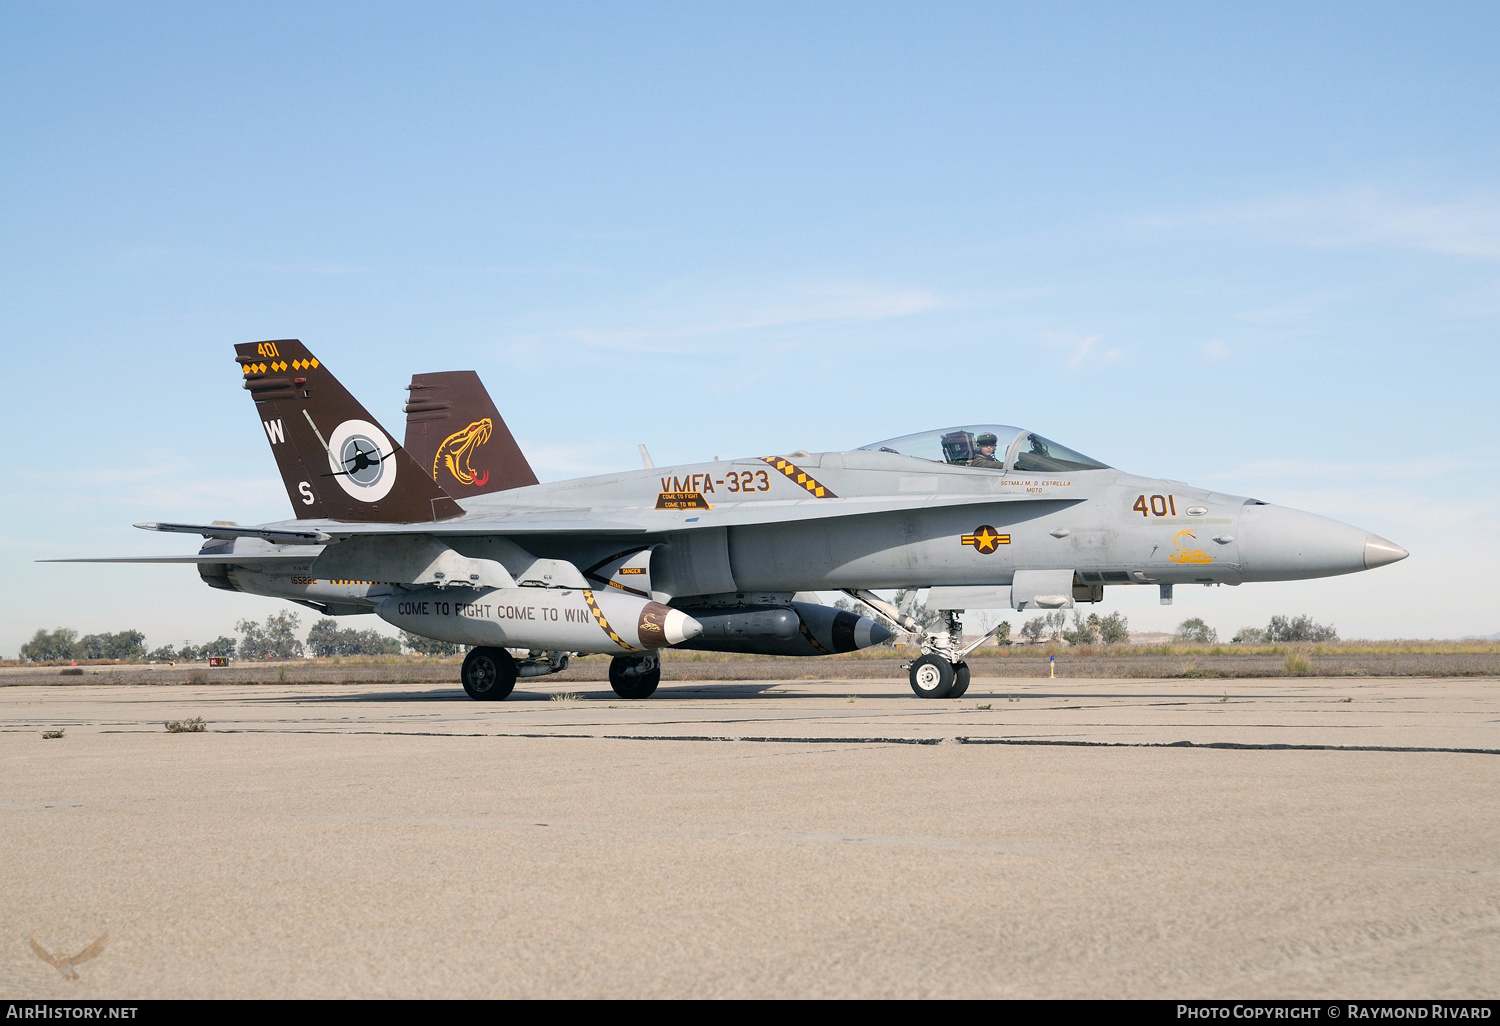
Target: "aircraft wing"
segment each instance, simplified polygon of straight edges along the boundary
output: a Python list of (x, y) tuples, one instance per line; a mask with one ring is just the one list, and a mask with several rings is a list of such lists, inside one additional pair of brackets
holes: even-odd
[[(935, 496), (931, 494), (859, 497), (831, 499), (804, 498), (784, 500), (764, 500), (718, 505), (710, 510), (692, 510), (669, 513), (653, 510), (641, 511), (642, 520), (653, 524), (652, 530), (675, 530), (727, 526), (747, 526), (895, 512), (939, 506), (1047, 504), (1057, 509), (1084, 501), (1080, 498), (990, 494), (959, 494)], [(677, 522), (671, 523), (661, 520), (665, 516), (675, 516)]]
[(298, 527), (248, 527), (167, 523), (142, 523), (135, 526), (148, 530), (218, 537), (256, 537), (275, 544), (315, 545), (355, 536), (412, 534), (437, 536), (583, 534), (626, 535), (791, 522), (902, 511), (933, 506), (1000, 505), (1047, 505), (1055, 508), (1082, 502), (1082, 498), (984, 494), (934, 496), (929, 494), (820, 499), (762, 500), (719, 505), (709, 510), (658, 510), (647, 507), (510, 507), (476, 511), (447, 521), (407, 523), (342, 523), (326, 520), (302, 521)]
[[(745, 526), (893, 512), (932, 506), (999, 505), (1045, 505), (1056, 509), (1083, 501), (1079, 498), (976, 494), (858, 497), (846, 499), (764, 500), (719, 505), (712, 509), (663, 511), (640, 507), (515, 507), (475, 512), (452, 520), (422, 523), (338, 523), (326, 520), (299, 522), (301, 526), (251, 526), (150, 522), (133, 525), (142, 529), (168, 533), (197, 534), (207, 538), (256, 538), (280, 546), (319, 546), (357, 536), (427, 535), (432, 536), (593, 534), (623, 536), (730, 526)], [(42, 562), (191, 564), (221, 562), (247, 566), (304, 563), (318, 555), (318, 551), (266, 553), (204, 552), (188, 555), (77, 558), (38, 561)]]

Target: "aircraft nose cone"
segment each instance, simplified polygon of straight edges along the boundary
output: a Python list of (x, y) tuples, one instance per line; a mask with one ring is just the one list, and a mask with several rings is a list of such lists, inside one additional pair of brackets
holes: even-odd
[(667, 645), (678, 645), (685, 641), (699, 636), (703, 631), (703, 627), (700, 622), (677, 609), (672, 609), (665, 618), (663, 626), (663, 631)]
[(1407, 550), (1387, 540), (1373, 534), (1368, 534), (1364, 549), (1364, 564), (1367, 569), (1371, 569), (1405, 559), (1409, 554)]
[[(1364, 530), (1299, 510), (1271, 505), (1247, 505), (1240, 517), (1241, 536), (1240, 553), (1247, 581), (1297, 580), (1337, 575), (1362, 571), (1373, 565), (1369, 560), (1369, 541), (1374, 537)], [(1401, 557), (1393, 554), (1382, 561), (1388, 561)]]

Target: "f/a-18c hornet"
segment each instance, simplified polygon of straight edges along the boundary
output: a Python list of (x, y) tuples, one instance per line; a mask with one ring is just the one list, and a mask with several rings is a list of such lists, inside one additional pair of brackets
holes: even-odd
[[(958, 697), (970, 681), (959, 614), (977, 609), (1054, 610), (1101, 600), (1106, 585), (1154, 586), (1168, 603), (1174, 586), (1307, 579), (1366, 570), (1404, 559), (1408, 551), (1362, 529), (1263, 501), (1124, 473), (1025, 429), (995, 424), (965, 425), (894, 438), (842, 452), (790, 453), (539, 483), (474, 372), (418, 374), (409, 386), (405, 445), (400, 447), (299, 340), (278, 340), (236, 345), (236, 359), (297, 517), (265, 525), (146, 523), (142, 529), (201, 535), (207, 540), (197, 554), (107, 561), (193, 563), (210, 587), (289, 599), (333, 616), (368, 612), (417, 635), (472, 646), (461, 668), (461, 684), (475, 700), (504, 699), (520, 677), (558, 672), (575, 653), (609, 653), (611, 685), (622, 698), (647, 698), (657, 689), (663, 647), (808, 657), (850, 651), (885, 642), (899, 629), (919, 635), (920, 656), (909, 666), (911, 688), (923, 698)], [(928, 589), (926, 608), (942, 612), (932, 630), (874, 592), (888, 589)], [(881, 620), (821, 604), (817, 591), (841, 591), (865, 603)]]

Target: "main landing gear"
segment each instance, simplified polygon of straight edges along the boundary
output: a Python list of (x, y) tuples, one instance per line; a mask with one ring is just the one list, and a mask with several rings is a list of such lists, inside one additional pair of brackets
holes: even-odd
[(638, 656), (617, 656), (612, 659), (609, 668), (609, 677), (612, 688), (619, 697), (632, 700), (649, 698), (657, 688), (661, 675), (659, 654), (653, 652)]
[(518, 674), (516, 662), (509, 652), (502, 648), (479, 647), (471, 650), (465, 658), (461, 671), (461, 682), (467, 694), (475, 700), (504, 700), (514, 689)]
[(572, 653), (561, 651), (548, 651), (530, 650), (525, 658), (518, 660), (505, 648), (479, 647), (468, 652), (461, 670), (461, 681), (467, 694), (475, 700), (503, 700), (511, 694), (518, 678), (542, 676), (565, 671), (568, 667)]

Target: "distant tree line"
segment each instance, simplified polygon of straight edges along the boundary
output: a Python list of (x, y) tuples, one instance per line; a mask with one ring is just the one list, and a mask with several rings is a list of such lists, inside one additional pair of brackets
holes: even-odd
[(200, 647), (185, 641), (179, 650), (169, 644), (148, 652), (145, 646), (145, 634), (135, 629), (112, 633), (89, 634), (80, 638), (75, 630), (60, 627), (51, 631), (39, 629), (32, 638), (20, 648), (20, 659), (33, 662), (54, 661), (118, 660), (194, 661), (214, 656), (232, 656), (237, 648), (234, 639), (223, 636)]
[(400, 640), (383, 635), (372, 629), (360, 631), (353, 628), (340, 628), (336, 619), (326, 617), (316, 622), (309, 631), (307, 643), (312, 655), (318, 657), (400, 654), (403, 646)]
[(1209, 627), (1202, 618), (1196, 617), (1185, 620), (1179, 624), (1174, 634), (1175, 640), (1185, 643), (1206, 644), (1214, 644), (1218, 642), (1218, 634), (1216, 629)]
[(243, 618), (235, 626), (239, 639), (223, 636), (200, 646), (186, 641), (178, 648), (168, 644), (148, 651), (142, 631), (134, 630), (81, 636), (70, 628), (40, 629), (20, 650), (20, 659), (32, 662), (102, 660), (180, 662), (200, 661), (213, 657), (237, 657), (243, 660), (294, 659), (309, 653), (314, 656), (397, 655), (405, 649), (428, 655), (445, 656), (463, 652), (466, 646), (424, 638), (403, 631), (399, 640), (370, 629), (341, 628), (335, 619), (326, 617), (313, 624), (305, 643), (299, 637), (300, 617), (296, 612), (286, 611), (270, 614), (263, 622)]
[(242, 636), (238, 648), (239, 658), (246, 660), (302, 658), (304, 651), (303, 642), (295, 635), (300, 623), (300, 615), (289, 610), (269, 615), (263, 626), (254, 620), (242, 619), (236, 623), (235, 628)]
[(1309, 616), (1301, 615), (1290, 618), (1278, 615), (1272, 617), (1266, 628), (1242, 627), (1231, 640), (1235, 643), (1272, 643), (1337, 641), (1339, 636), (1333, 624), (1324, 625), (1314, 622)]
[[(1319, 624), (1306, 615), (1291, 617), (1275, 615), (1265, 628), (1243, 627), (1232, 637), (1231, 642), (1241, 644), (1337, 641), (1338, 635), (1335, 626)], [(1175, 640), (1186, 643), (1218, 644), (1218, 633), (1200, 618), (1195, 617), (1183, 621), (1174, 632)]]
[(415, 653), (432, 656), (451, 656), (467, 651), (468, 646), (456, 643), (441, 641), (413, 634), (406, 631), (401, 631), (401, 643), (408, 649)]
[(1117, 611), (1102, 617), (1096, 613), (1090, 613), (1086, 618), (1074, 611), (1071, 629), (1068, 625), (1067, 614), (1058, 610), (1028, 620), (1021, 628), (1020, 635), (1027, 644), (1038, 644), (1045, 640), (1055, 643), (1066, 642), (1073, 645), (1117, 644), (1127, 642), (1129, 637), (1128, 619)]

